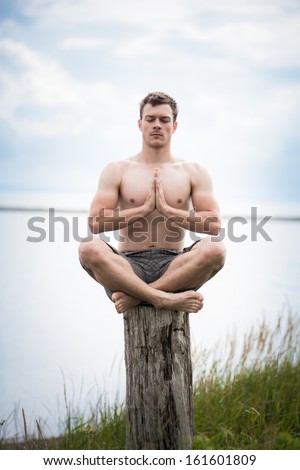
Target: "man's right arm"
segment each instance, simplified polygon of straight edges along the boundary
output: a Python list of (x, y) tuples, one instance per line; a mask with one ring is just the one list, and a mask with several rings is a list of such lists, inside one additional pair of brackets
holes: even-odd
[(106, 231), (111, 231), (118, 230), (131, 224), (153, 211), (155, 207), (155, 191), (154, 182), (152, 182), (152, 186), (147, 197), (145, 202), (142, 206), (121, 210), (118, 207), (120, 187), (123, 174), (126, 168), (126, 162), (115, 162), (107, 165), (104, 169), (99, 178), (98, 188), (90, 207), (89, 220), (89, 225), (90, 229), (94, 234)]

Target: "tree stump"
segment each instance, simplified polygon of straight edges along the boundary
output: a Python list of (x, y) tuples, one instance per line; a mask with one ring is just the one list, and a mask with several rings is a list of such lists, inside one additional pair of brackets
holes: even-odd
[(189, 314), (170, 310), (158, 310), (150, 306), (137, 306), (124, 313), (125, 362), (126, 368), (126, 412), (127, 416), (126, 431), (126, 449), (158, 449), (162, 450), (177, 449), (190, 449), (192, 445), (194, 422), (191, 354), (190, 349), (190, 337)]

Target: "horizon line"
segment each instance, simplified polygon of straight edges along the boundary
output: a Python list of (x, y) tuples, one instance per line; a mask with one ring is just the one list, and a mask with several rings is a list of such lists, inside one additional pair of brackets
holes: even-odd
[[(28, 206), (29, 207), (21, 206), (0, 206), (0, 212), (48, 212), (51, 208)], [(271, 215), (272, 220), (279, 221), (300, 221), (300, 215), (289, 215), (285, 216), (277, 215)], [(63, 213), (88, 213), (88, 209), (78, 208), (57, 208), (53, 208), (56, 212)], [(251, 216), (247, 216), (240, 214), (236, 215), (222, 214), (220, 219), (228, 219), (234, 217), (243, 217), (246, 219), (251, 219)], [(260, 216), (259, 219), (264, 216)]]

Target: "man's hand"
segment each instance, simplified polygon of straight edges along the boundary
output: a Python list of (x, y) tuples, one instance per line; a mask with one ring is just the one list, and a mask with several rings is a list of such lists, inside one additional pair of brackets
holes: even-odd
[(155, 189), (155, 204), (157, 211), (161, 213), (163, 215), (167, 215), (168, 204), (167, 204), (161, 182), (160, 178), (159, 169), (154, 169)]
[(168, 205), (165, 198), (164, 193), (161, 182), (158, 168), (155, 168), (153, 171), (152, 181), (150, 190), (143, 206), (145, 210), (146, 214), (150, 213), (156, 209), (160, 214), (167, 216), (169, 206)]
[(151, 187), (146, 199), (144, 205), (143, 204), (146, 214), (148, 214), (154, 211), (155, 209), (155, 200), (156, 196), (155, 194), (156, 188), (155, 177), (154, 174), (152, 179), (151, 186)]

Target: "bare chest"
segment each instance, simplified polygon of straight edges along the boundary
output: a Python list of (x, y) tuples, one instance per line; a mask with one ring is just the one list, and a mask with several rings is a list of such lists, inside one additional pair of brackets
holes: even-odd
[[(140, 206), (144, 203), (151, 188), (152, 174), (152, 169), (140, 169), (132, 168), (124, 174), (120, 188), (120, 198), (119, 203), (121, 208), (136, 207)], [(171, 168), (173, 167), (160, 169), (160, 178), (166, 201), (170, 206), (186, 209), (189, 204), (191, 192), (191, 185), (188, 176), (178, 168)]]

